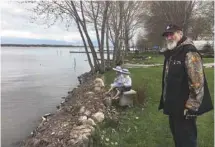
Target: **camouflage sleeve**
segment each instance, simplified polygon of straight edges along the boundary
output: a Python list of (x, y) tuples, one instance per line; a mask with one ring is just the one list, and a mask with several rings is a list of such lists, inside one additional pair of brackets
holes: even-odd
[(188, 100), (187, 101), (185, 107), (194, 111), (198, 111), (199, 108), (201, 104), (204, 94), (204, 82), (203, 65), (202, 60), (199, 54), (195, 52), (189, 52), (186, 54), (185, 63), (188, 76), (188, 82), (190, 91)]

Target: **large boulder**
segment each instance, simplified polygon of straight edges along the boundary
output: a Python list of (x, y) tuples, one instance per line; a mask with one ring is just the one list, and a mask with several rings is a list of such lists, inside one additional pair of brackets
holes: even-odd
[(96, 112), (98, 113), (93, 114), (92, 117), (95, 121), (99, 123), (103, 121), (104, 119), (104, 113), (100, 112)]
[(74, 127), (70, 133), (70, 140), (68, 141), (68, 145), (74, 146), (78, 146), (87, 147), (89, 144), (91, 134), (96, 130), (91, 126), (89, 125), (80, 125), (82, 126), (78, 126)]
[(103, 80), (100, 78), (96, 78), (94, 81), (94, 89), (96, 92), (100, 92), (104, 87), (105, 86)]

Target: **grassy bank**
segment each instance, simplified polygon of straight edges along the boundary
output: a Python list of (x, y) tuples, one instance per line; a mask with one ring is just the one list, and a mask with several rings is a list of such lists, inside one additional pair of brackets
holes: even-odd
[[(127, 62), (132, 63), (147, 64), (155, 64), (155, 63), (159, 64), (163, 64), (164, 57), (163, 56), (163, 55), (157, 53), (153, 53), (147, 52), (149, 53), (140, 53), (137, 55), (133, 53), (128, 54), (127, 58), (126, 56)], [(203, 58), (203, 62), (206, 63), (212, 63), (214, 62), (214, 58)], [(146, 57), (150, 56), (152, 58), (150, 59), (141, 60), (140, 58), (137, 57), (141, 57), (139, 56)]]
[[(102, 125), (98, 134), (98, 142), (100, 147), (105, 146), (112, 147), (110, 146), (131, 147), (173, 147), (174, 145), (168, 124), (168, 120), (167, 116), (163, 115), (161, 111), (158, 111), (158, 106), (160, 98), (161, 90), (161, 67), (153, 67), (149, 68), (140, 68), (130, 69), (133, 82), (133, 89), (137, 89), (144, 86), (146, 87), (146, 105), (144, 110), (140, 107), (131, 108), (125, 111), (120, 117), (120, 121), (118, 125), (112, 125), (107, 122)], [(214, 126), (213, 119), (213, 111), (212, 111), (198, 118), (198, 141), (199, 147), (213, 147), (213, 143), (214, 135), (213, 131)], [(211, 96), (214, 97), (214, 74), (213, 69), (206, 69), (206, 74), (209, 85)], [(114, 72), (110, 72), (106, 73), (105, 78), (106, 84), (110, 84), (114, 77)]]

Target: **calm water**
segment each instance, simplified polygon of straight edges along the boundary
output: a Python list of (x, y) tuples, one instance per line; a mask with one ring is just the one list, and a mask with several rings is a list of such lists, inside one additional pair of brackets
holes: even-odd
[(39, 124), (38, 120), (46, 113), (52, 112), (56, 111), (56, 106), (62, 101), (61, 97), (66, 96), (68, 91), (73, 89), (78, 84), (77, 77), (81, 74), (90, 70), (87, 60), (87, 56), (84, 54), (72, 54), (68, 52), (71, 50), (84, 50), (79, 48), (40, 48), (33, 47), (29, 48), (21, 47), (2, 47), (1, 50), (1, 139), (2, 147), (11, 147), (16, 145), (10, 145), (27, 137), (33, 129)]

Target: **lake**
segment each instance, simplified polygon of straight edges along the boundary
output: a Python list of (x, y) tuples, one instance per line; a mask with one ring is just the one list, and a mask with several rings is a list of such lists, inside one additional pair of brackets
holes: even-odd
[(67, 96), (67, 92), (71, 90), (78, 85), (77, 77), (81, 74), (90, 70), (87, 60), (87, 57), (85, 53), (79, 53), (73, 54), (68, 51), (83, 51), (83, 48), (71, 48), (61, 47), (63, 48), (53, 47), (2, 47), (1, 50), (1, 139), (2, 147), (15, 147), (15, 143), (26, 138), (39, 123), (42, 115), (47, 113), (56, 111), (56, 106), (62, 101), (61, 97)]

